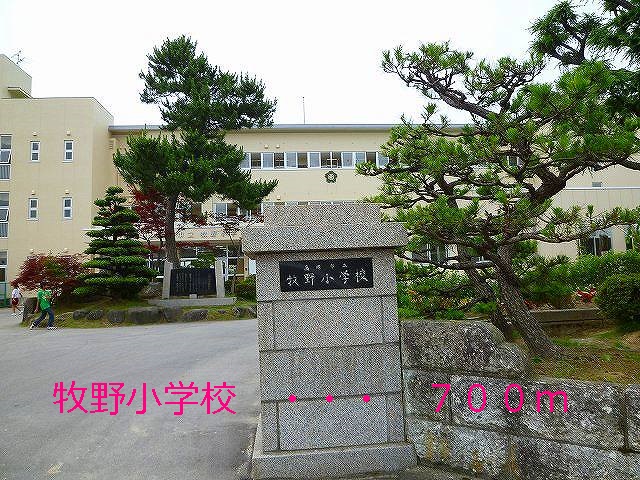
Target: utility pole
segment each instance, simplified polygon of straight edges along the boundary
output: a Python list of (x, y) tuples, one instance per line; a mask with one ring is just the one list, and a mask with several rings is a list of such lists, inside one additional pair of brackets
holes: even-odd
[(302, 97), (302, 101), (303, 119), (303, 124), (306, 124), (306, 118), (305, 103), (304, 96)]

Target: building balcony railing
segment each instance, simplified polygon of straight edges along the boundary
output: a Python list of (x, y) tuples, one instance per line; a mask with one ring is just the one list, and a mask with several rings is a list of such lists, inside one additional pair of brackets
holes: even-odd
[[(184, 241), (200, 241), (209, 239), (216, 240), (229, 240), (229, 236), (222, 227), (213, 226), (215, 227), (208, 226), (210, 227), (190, 228), (184, 229), (176, 234), (176, 239)], [(237, 233), (232, 235), (232, 239), (236, 240), (241, 238), (241, 234)]]

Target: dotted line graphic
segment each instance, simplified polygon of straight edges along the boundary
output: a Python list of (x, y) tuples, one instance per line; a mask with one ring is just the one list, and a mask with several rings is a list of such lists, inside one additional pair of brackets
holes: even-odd
[[(365, 403), (368, 403), (371, 399), (371, 397), (367, 394), (365, 394), (362, 398)], [(288, 398), (291, 403), (293, 403), (297, 401), (297, 397), (296, 396), (292, 394)], [(326, 396), (326, 401), (330, 403), (334, 400), (334, 397), (330, 394)]]

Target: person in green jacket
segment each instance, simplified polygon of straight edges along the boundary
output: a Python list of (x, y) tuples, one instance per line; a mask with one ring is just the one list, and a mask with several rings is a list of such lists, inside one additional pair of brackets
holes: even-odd
[(51, 290), (45, 290), (45, 285), (41, 283), (39, 289), (37, 293), (37, 297), (36, 314), (38, 310), (41, 310), (41, 314), (38, 319), (31, 324), (30, 329), (31, 330), (37, 327), (47, 314), (49, 315), (47, 329), (51, 330), (57, 328), (53, 325), (54, 321), (54, 313), (51, 304), (52, 294)]

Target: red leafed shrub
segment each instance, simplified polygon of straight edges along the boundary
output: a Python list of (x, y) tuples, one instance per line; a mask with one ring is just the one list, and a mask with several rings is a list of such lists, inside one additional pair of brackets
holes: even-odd
[(42, 282), (50, 291), (51, 289), (54, 296), (59, 297), (70, 294), (72, 290), (78, 286), (80, 282), (75, 278), (86, 270), (82, 265), (82, 255), (78, 254), (71, 255), (67, 254), (56, 255), (34, 254), (27, 257), (21, 267), (19, 275), (11, 283), (14, 287), (17, 283), (27, 290), (37, 290)]

